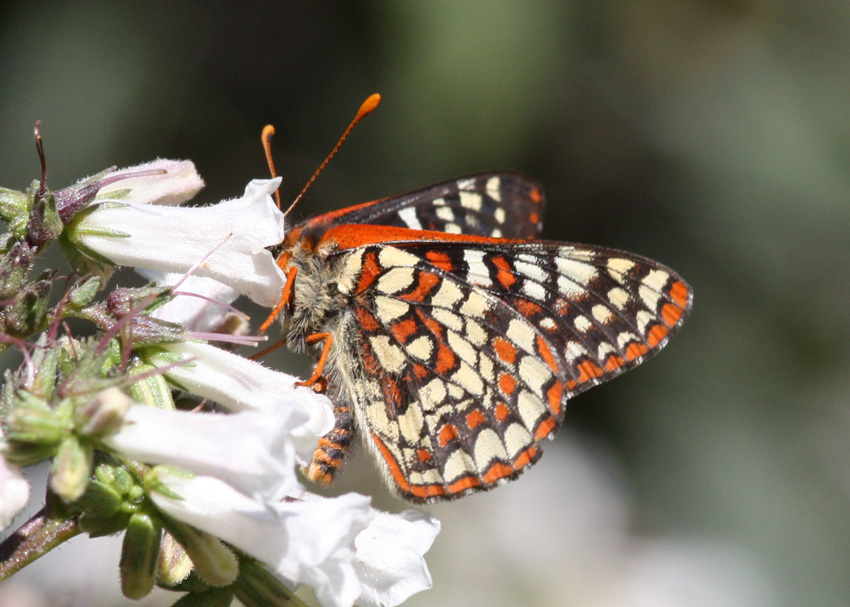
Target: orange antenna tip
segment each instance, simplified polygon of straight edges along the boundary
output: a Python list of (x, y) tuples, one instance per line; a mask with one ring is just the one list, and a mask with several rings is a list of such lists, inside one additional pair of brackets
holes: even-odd
[[(261, 134), (261, 141), (264, 151), (268, 167), (272, 178), (274, 179), (277, 175), (274, 164), (271, 148), (271, 142), (275, 132), (273, 125), (269, 124), (264, 127)], [(275, 196), (277, 207), (281, 209), (281, 202), (279, 188), (275, 192)]]
[(337, 152), (354, 127), (377, 107), (381, 99), (380, 94), (373, 94), (362, 103), (356, 115), (343, 133), (335, 146), (330, 153), (315, 171), (304, 187), (289, 207), (284, 213), (286, 217), (294, 208), (324, 168)]
[(360, 120), (370, 113), (377, 107), (381, 100), (380, 94), (375, 93), (366, 99), (360, 107), (360, 108), (354, 121), (358, 121)]

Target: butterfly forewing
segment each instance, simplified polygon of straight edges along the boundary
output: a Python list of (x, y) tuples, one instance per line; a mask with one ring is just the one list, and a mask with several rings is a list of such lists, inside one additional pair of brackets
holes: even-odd
[(535, 238), (541, 231), (544, 202), (541, 188), (521, 175), (501, 172), (482, 174), (448, 181), (405, 194), (352, 207), (326, 215), (336, 224), (354, 224), (375, 225), (502, 238)]

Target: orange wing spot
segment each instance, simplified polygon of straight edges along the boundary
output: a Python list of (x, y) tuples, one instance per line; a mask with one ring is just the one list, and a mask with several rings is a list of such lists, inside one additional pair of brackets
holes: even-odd
[(553, 385), (547, 392), (548, 403), (550, 411), (556, 416), (560, 414), (562, 406), (563, 386), (560, 381), (556, 381)]
[(578, 384), (579, 383), (573, 380), (568, 380), (566, 384), (566, 387), (568, 391), (573, 389), (577, 387)]
[(534, 302), (524, 299), (515, 299), (516, 307), (524, 316), (528, 317), (532, 317), (538, 315), (542, 310), (541, 306)]
[(495, 417), (497, 421), (502, 422), (510, 415), (510, 410), (505, 403), (500, 402), (496, 405), (495, 410)]
[(625, 360), (620, 356), (615, 355), (611, 355), (608, 359), (605, 365), (605, 370), (610, 372), (615, 370), (619, 368), (625, 364)]
[(548, 365), (554, 374), (558, 375), (560, 371), (557, 363), (551, 351), (542, 336), (538, 335), (536, 339), (536, 344), (538, 352)]
[(374, 442), (377, 446), (387, 465), (389, 471), (391, 475), (400, 489), (405, 492), (411, 492), (411, 487), (394, 456), (384, 444), (374, 431), (371, 435)]
[(445, 253), (436, 251), (428, 251), (425, 256), (430, 263), (443, 270), (448, 272), (452, 272), (454, 268), (449, 255)]
[(500, 374), (499, 382), (499, 386), (501, 391), (506, 395), (511, 395), (514, 391), (516, 387), (516, 382), (515, 378), (511, 375), (506, 373)]
[(444, 448), (448, 443), (457, 438), (458, 434), (457, 429), (453, 424), (447, 423), (441, 429), (438, 436), (439, 445)]
[(440, 485), (413, 485), (408, 490), (409, 494), (415, 497), (425, 499), (433, 497), (445, 495), (446, 493), (446, 488)]
[(360, 325), (368, 332), (373, 332), (379, 330), (381, 326), (372, 314), (368, 312), (366, 308), (361, 306), (355, 306), (356, 311)]
[[(448, 494), (457, 494), (480, 485), (480, 481), (476, 477), (470, 476), (451, 483), (448, 487)], [(445, 492), (444, 487), (438, 487), (441, 489)]]
[(475, 410), (466, 415), (466, 423), (469, 429), (473, 429), (479, 425), (485, 423), (486, 419), (482, 412), (479, 410)]
[(363, 261), (361, 273), (358, 282), (356, 293), (360, 293), (368, 289), (375, 281), (381, 269), (377, 261), (377, 254), (374, 252), (368, 252)]
[(494, 462), (482, 478), (485, 483), (493, 483), (502, 478), (513, 475), (516, 472), (512, 466), (498, 462)]
[(410, 293), (401, 296), (402, 299), (414, 302), (422, 302), (425, 298), (441, 281), (439, 277), (434, 274), (424, 272), (419, 274), (419, 279), (416, 289)]
[(457, 362), (457, 358), (453, 351), (443, 343), (441, 343), (438, 348), (437, 359), (435, 367), (435, 370), (438, 375), (443, 375), (455, 368)]
[(382, 389), (384, 396), (384, 400), (388, 405), (388, 412), (391, 418), (394, 418), (396, 414), (396, 405), (402, 401), (398, 383), (393, 379), (389, 377), (385, 377), (382, 383)]
[(423, 365), (417, 363), (413, 365), (413, 371), (415, 376), (419, 379), (421, 379), (429, 375), (430, 371)]
[(418, 325), (415, 320), (409, 318), (392, 326), (391, 331), (392, 335), (401, 343), (405, 343), (408, 337), (416, 331)]
[(529, 220), (532, 224), (536, 224), (539, 222), (540, 218), (539, 214), (536, 212), (531, 212), (529, 215)]
[(532, 202), (539, 204), (542, 200), (542, 191), (538, 188), (532, 188), (529, 193), (529, 196)]
[(664, 322), (669, 326), (674, 326), (680, 319), (683, 313), (683, 309), (671, 303), (666, 303), (662, 308), (661, 312)]
[(511, 365), (515, 363), (517, 353), (517, 349), (508, 341), (498, 336), (493, 342), (493, 346), (500, 359), (506, 363)]
[(545, 438), (551, 434), (556, 428), (556, 419), (550, 416), (541, 422), (538, 427), (535, 433), (535, 440), (541, 440)]
[(637, 343), (631, 343), (628, 347), (625, 353), (625, 357), (627, 361), (631, 361), (647, 353), (649, 349), (646, 345)]
[(669, 294), (672, 299), (682, 308), (686, 307), (688, 299), (689, 290), (686, 284), (681, 281), (677, 281), (671, 286)]
[(516, 281), (516, 278), (513, 274), (509, 263), (503, 256), (497, 256), (491, 259), (497, 270), (497, 280), (505, 289), (509, 289)]
[(584, 383), (590, 379), (597, 378), (604, 374), (604, 370), (594, 363), (588, 360), (578, 365), (577, 368), (580, 373), (578, 380), (579, 383)]
[(667, 336), (668, 332), (668, 328), (661, 324), (657, 324), (648, 332), (647, 339), (650, 347), (654, 348)]
[(539, 448), (535, 446), (531, 446), (515, 457), (513, 464), (514, 468), (518, 470), (532, 463), (536, 457), (539, 451)]
[(420, 462), (425, 462), (433, 458), (431, 452), (426, 449), (419, 449), (417, 452), (417, 456)]

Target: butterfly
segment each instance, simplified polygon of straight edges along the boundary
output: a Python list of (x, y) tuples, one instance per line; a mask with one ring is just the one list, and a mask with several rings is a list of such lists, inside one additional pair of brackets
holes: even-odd
[(309, 383), (323, 383), (335, 407), (335, 427), (320, 441), (304, 474), (314, 481), (329, 483), (341, 466), (357, 428), (390, 486), (402, 498), (419, 503), (451, 499), (491, 488), (515, 478), (541, 457), (543, 439), (552, 437), (562, 423), (568, 399), (647, 360), (664, 347), (691, 311), (692, 290), (676, 272), (648, 258), (609, 248), (539, 240), (545, 198), (539, 185), (515, 173), (493, 172), (452, 180), (406, 194), (366, 203), (317, 216), (289, 230), (275, 254), (288, 280), (279, 305), (287, 346), (295, 351), (309, 350), (319, 359)]

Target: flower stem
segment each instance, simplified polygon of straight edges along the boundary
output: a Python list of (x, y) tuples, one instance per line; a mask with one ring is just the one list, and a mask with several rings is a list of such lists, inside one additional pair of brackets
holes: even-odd
[(77, 519), (60, 514), (55, 519), (48, 510), (49, 506), (40, 511), (0, 544), (0, 581), (4, 580), (62, 543), (81, 533)]

